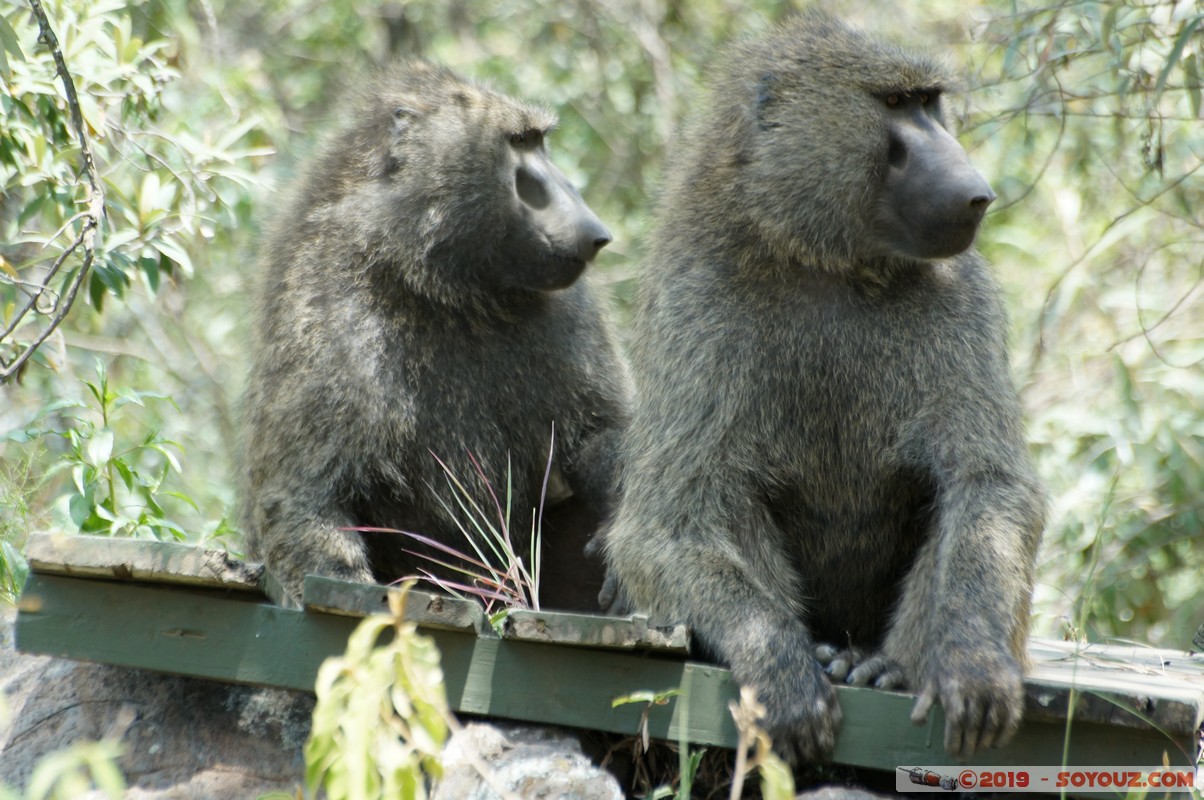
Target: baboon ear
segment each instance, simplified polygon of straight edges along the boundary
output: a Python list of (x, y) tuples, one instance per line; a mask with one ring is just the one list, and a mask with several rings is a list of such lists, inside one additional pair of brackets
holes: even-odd
[(368, 173), (370, 178), (380, 178), (395, 172), (400, 164), (393, 150), (393, 144), (401, 139), (419, 116), (419, 112), (409, 106), (398, 106), (391, 113), (390, 134), (386, 141), (379, 146), (369, 160)]
[(757, 83), (757, 91), (755, 104), (757, 125), (761, 131), (779, 127), (780, 123), (769, 119), (771, 108), (775, 100), (776, 76), (772, 73), (767, 72), (761, 76)]

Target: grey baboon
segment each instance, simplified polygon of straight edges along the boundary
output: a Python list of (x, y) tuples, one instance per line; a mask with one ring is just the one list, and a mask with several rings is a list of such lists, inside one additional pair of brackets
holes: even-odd
[(1023, 438), (1019, 404), (1009, 375), (1004, 312), (996, 282), (970, 244), (994, 194), (945, 127), (941, 93), (949, 81), (940, 63), (875, 40), (823, 15), (807, 15), (727, 52), (669, 167), (659, 219), (642, 280), (632, 356), (637, 398), (625, 445), (624, 492), (606, 540), (607, 557), (627, 599), (640, 610), (691, 626), (698, 639), (765, 703), (774, 740), (797, 760), (819, 759), (834, 746), (842, 713), (816, 654), (822, 655), (834, 677), (856, 685), (907, 686), (920, 693), (912, 717), (921, 722), (936, 699), (946, 713), (945, 747), (958, 758), (1009, 740), (1023, 712), (1022, 670), (1036, 552), (1045, 505)]
[[(602, 301), (580, 274), (612, 237), (547, 155), (544, 138), (556, 121), (553, 113), (514, 100), (422, 61), (387, 70), (373, 80), (298, 182), (263, 244), (251, 372), (245, 402), (243, 517), (250, 556), (262, 558), (292, 603), (298, 601), (306, 572), (362, 581), (391, 580), (433, 565), (404, 551), (423, 550), (414, 540), (394, 534), (351, 531), (355, 527), (401, 528), (471, 553), (459, 525), (472, 525), (442, 466), (461, 483), (486, 517), (496, 520), (496, 506), (510, 506), (512, 537), (526, 559), (534, 509), (561, 499), (595, 521), (613, 497), (618, 436), (627, 414), (629, 379), (618, 355)], [(545, 530), (545, 559), (575, 558), (585, 541)], [(601, 562), (593, 575), (569, 574), (569, 584), (600, 586)], [(550, 484), (544, 485), (554, 428), (555, 449)]]

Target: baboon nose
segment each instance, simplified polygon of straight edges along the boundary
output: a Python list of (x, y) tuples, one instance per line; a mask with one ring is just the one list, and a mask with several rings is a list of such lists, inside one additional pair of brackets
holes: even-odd
[(608, 244), (613, 240), (609, 231), (599, 222), (595, 222), (586, 226), (579, 236), (579, 250), (582, 260), (590, 261)]
[(984, 194), (980, 194), (971, 199), (970, 206), (977, 211), (981, 212), (985, 212), (986, 208), (997, 198), (996, 194), (988, 188)]
[(981, 191), (974, 194), (969, 201), (969, 211), (975, 220), (981, 220), (990, 204), (996, 199), (996, 195), (990, 188), (984, 184)]

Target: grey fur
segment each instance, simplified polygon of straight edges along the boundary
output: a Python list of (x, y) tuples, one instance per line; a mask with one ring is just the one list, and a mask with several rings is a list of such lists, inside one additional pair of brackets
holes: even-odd
[[(261, 558), (296, 603), (306, 572), (360, 581), (389, 581), (432, 565), (402, 552), (420, 547), (400, 536), (342, 530), (360, 525), (414, 531), (470, 553), (458, 526), (465, 522), (437, 456), (463, 482), (487, 516), (496, 519), (487, 481), (504, 506), (510, 470), (511, 533), (527, 559), (533, 511), (539, 504), (555, 424), (555, 473), (596, 521), (613, 497), (618, 436), (627, 414), (629, 382), (599, 295), (586, 279), (575, 278), (610, 235), (549, 160), (541, 138), (556, 117), (422, 62), (400, 64), (373, 79), (297, 184), (264, 242), (253, 342), (254, 360), (245, 401), (243, 516), (249, 555)], [(573, 560), (585, 543), (545, 530), (545, 558)], [(572, 575), (574, 582), (588, 585), (596, 576)]]
[[(700, 105), (669, 168), (658, 222), (641, 286), (633, 339), (637, 400), (625, 446), (624, 493), (606, 541), (607, 557), (627, 602), (661, 620), (687, 623), (701, 642), (765, 703), (775, 744), (795, 760), (819, 760), (834, 747), (841, 716), (835, 693), (813, 653), (816, 645), (834, 675), (859, 685), (905, 685), (920, 693), (913, 718), (921, 722), (934, 698), (946, 709), (946, 749), (959, 759), (1011, 738), (1023, 710), (1022, 675), (1035, 556), (1044, 517), (1044, 498), (1024, 443), (1019, 403), (1009, 376), (1005, 315), (996, 281), (975, 251), (924, 260), (905, 254), (912, 247), (883, 237), (878, 219), (911, 211), (880, 208), (894, 180), (887, 101), (926, 102), (949, 81), (940, 63), (875, 40), (823, 15), (809, 15), (755, 40), (734, 46), (712, 75), (709, 101)], [(924, 122), (957, 162), (934, 105), (924, 106)], [(988, 187), (971, 219), (969, 238), (990, 198)]]

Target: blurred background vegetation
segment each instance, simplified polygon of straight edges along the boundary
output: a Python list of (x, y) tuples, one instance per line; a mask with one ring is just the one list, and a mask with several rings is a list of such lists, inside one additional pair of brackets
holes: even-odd
[[(559, 111), (563, 124), (552, 140), (553, 156), (617, 236), (596, 267), (611, 286), (620, 321), (644, 263), (642, 247), (666, 149), (717, 45), (765, 26), (804, 4), (779, 0), (424, 0), (384, 3), (361, 0), (134, 0), (46, 0), (43, 4), (75, 82), (107, 206), (92, 268), (73, 310), (15, 377), (0, 386), (0, 594), (11, 599), (23, 576), (22, 544), (30, 531), (56, 529), (217, 543), (238, 552), (242, 541), (231, 525), (238, 404), (246, 364), (247, 300), (259, 227), (272, 212), (277, 191), (338, 112), (337, 100), (364, 70), (397, 54), (421, 54)], [(1033, 450), (1053, 501), (1040, 567), (1035, 632), (1095, 639), (1122, 637), (1185, 649), (1204, 616), (1204, 335), (1204, 195), (1200, 73), (1204, 63), (1204, 14), (1196, 1), (1056, 0), (1039, 4), (1009, 0), (917, 0), (885, 16), (868, 0), (855, 0), (833, 9), (869, 29), (945, 52), (967, 81), (951, 108), (960, 138), (999, 194), (979, 241), (1007, 290), (1013, 317), (1013, 361), (1028, 415)], [(89, 185), (60, 82), (29, 5), (20, 0), (0, 0), (0, 331), (0, 370), (43, 330), (82, 256), (72, 252), (30, 314), (6, 331), (80, 230)]]

